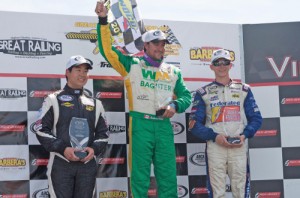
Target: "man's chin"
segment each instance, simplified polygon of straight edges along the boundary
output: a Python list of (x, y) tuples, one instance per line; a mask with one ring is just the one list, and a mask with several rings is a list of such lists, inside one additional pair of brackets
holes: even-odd
[(152, 58), (153, 60), (158, 61), (162, 61), (163, 57), (156, 57)]

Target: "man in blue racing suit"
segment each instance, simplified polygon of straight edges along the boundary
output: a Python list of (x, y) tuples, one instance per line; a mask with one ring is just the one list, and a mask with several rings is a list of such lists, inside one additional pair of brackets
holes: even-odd
[(232, 66), (230, 52), (224, 49), (220, 49), (213, 52), (210, 68), (215, 72), (215, 81), (197, 90), (195, 94), (189, 122), (189, 128), (194, 135), (207, 142), (206, 147), (208, 187), (210, 197), (225, 198), (226, 186), (226, 174), (230, 178), (232, 193), (234, 198), (248, 197), (249, 181), (247, 181), (247, 145), (245, 139), (253, 137), (262, 124), (262, 117), (249, 85), (231, 80), (229, 76), (229, 72)]

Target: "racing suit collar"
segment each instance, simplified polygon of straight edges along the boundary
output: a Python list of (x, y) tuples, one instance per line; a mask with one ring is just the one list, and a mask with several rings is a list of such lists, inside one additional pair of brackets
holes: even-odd
[(162, 60), (158, 61), (156, 61), (154, 60), (145, 53), (144, 54), (144, 59), (153, 66), (156, 67), (160, 67), (160, 66), (162, 62)]
[(225, 85), (221, 83), (216, 81), (215, 79), (213, 82), (213, 83), (217, 84), (219, 86), (229, 86), (234, 82), (232, 81), (234, 80), (230, 79), (229, 83)]
[(74, 89), (70, 87), (66, 84), (64, 88), (65, 91), (72, 95), (81, 95), (83, 93), (83, 89)]

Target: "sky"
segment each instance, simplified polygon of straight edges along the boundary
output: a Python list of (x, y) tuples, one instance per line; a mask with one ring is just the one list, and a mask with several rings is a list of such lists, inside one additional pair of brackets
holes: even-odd
[[(140, 16), (144, 19), (166, 20), (179, 21), (207, 22), (216, 23), (250, 24), (265, 23), (290, 22), (300, 21), (300, 14), (299, 10), (300, 4), (300, 0), (184, 0), (136, 0), (139, 7)], [(49, 1), (43, 0), (1, 0), (0, 11), (12, 11), (23, 12), (44, 13), (89, 16), (95, 16), (94, 9), (96, 4), (96, 0), (53, 0)]]

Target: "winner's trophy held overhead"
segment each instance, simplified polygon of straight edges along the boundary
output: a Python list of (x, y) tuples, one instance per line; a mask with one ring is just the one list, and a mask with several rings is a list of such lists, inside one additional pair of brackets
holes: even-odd
[(72, 147), (77, 149), (79, 151), (75, 151), (75, 155), (81, 159), (85, 158), (86, 157), (88, 153), (82, 150), (87, 146), (89, 139), (89, 126), (86, 118), (79, 118), (73, 117), (70, 123), (69, 128), (70, 144), (71, 142)]

